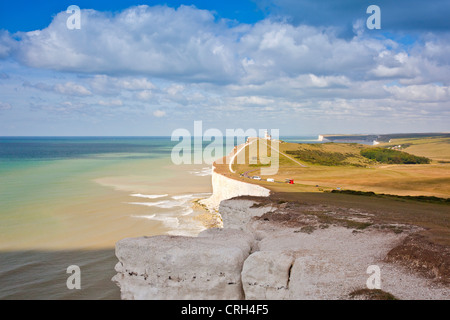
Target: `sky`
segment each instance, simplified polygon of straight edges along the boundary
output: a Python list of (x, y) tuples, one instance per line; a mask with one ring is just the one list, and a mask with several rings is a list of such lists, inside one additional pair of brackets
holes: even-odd
[[(198, 1), (70, 0), (23, 1), (0, 1), (0, 136), (170, 136), (175, 129), (183, 128), (193, 132), (195, 121), (202, 121), (204, 130), (215, 127), (225, 133), (226, 129), (279, 129), (281, 136), (296, 136), (337, 133), (377, 134), (407, 132), (450, 132), (450, 1), (396, 0), (284, 0)], [(366, 10), (372, 5), (380, 7), (380, 29), (370, 29), (367, 24), (373, 13)], [(66, 12), (71, 4), (80, 7), (79, 21), (72, 11)]]

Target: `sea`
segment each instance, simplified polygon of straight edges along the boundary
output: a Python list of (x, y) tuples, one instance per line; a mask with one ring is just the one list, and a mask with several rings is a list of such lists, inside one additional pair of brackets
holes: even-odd
[[(195, 236), (206, 228), (197, 217), (202, 212), (191, 205), (194, 200), (210, 197), (212, 191), (211, 180), (211, 158), (198, 163), (196, 154), (202, 154), (209, 142), (192, 143), (192, 161), (179, 164), (173, 163), (172, 151), (179, 141), (171, 141), (171, 137), (0, 137), (0, 300), (111, 300), (120, 299), (120, 289), (110, 279), (116, 274), (114, 268), (118, 261), (115, 255), (115, 244), (123, 238), (162, 235)], [(78, 266), (80, 271), (80, 289), (70, 288), (67, 283), (72, 274), (70, 266)], [(286, 137), (281, 139), (289, 142), (308, 143), (317, 142), (317, 136), (303, 137)], [(223, 153), (228, 153), (231, 146), (224, 146)]]

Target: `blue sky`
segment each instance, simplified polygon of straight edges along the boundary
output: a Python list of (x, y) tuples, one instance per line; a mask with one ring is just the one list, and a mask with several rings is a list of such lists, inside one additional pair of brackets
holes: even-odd
[(181, 5), (193, 5), (200, 9), (205, 9), (215, 12), (218, 18), (236, 19), (244, 23), (253, 23), (265, 17), (265, 10), (257, 5), (254, 1), (237, 0), (219, 1), (204, 0), (190, 1), (171, 0), (167, 1), (147, 1), (125, 0), (82, 0), (78, 1), (68, 0), (50, 0), (42, 1), (17, 0), (13, 1), (2, 1), (0, 4), (0, 27), (12, 32), (23, 31), (31, 31), (47, 27), (51, 22), (54, 15), (59, 12), (74, 4), (85, 9), (93, 9), (105, 12), (117, 12), (136, 5), (166, 5), (172, 7), (178, 7)]
[[(127, 0), (105, 1), (17, 1), (12, 2), (2, 1), (0, 5), (0, 135), (170, 135), (177, 127), (192, 130), (194, 120), (203, 120), (203, 128), (234, 129), (280, 129), (280, 135), (303, 135), (325, 133), (372, 133), (449, 131), (450, 105), (450, 1), (435, 0), (432, 7), (423, 1), (309, 0), (191, 1), (139, 1)], [(381, 30), (371, 30), (366, 27), (367, 6), (375, 4), (381, 8)], [(69, 30), (66, 23), (70, 16), (66, 11), (69, 4), (81, 7), (81, 29)]]

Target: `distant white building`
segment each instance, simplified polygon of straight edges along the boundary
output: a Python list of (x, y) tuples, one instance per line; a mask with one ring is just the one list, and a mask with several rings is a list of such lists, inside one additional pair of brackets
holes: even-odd
[(268, 130), (265, 130), (265, 135), (264, 139), (269, 140), (271, 140), (271, 135), (268, 134)]
[(329, 140), (322, 135), (319, 135), (318, 137), (318, 141), (328, 142), (331, 140)]

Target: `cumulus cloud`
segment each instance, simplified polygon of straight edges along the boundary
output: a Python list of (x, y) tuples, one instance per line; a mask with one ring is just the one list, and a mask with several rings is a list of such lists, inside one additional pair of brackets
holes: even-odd
[(438, 74), (448, 80), (448, 55), (444, 49), (449, 46), (450, 41), (430, 38), (422, 45), (417, 45), (407, 53), (397, 41), (381, 37), (372, 37), (363, 32), (351, 38), (341, 38), (336, 28), (306, 25), (295, 25), (285, 21), (266, 19), (251, 25), (236, 23), (232, 25), (223, 20), (216, 19), (211, 12), (181, 5), (178, 9), (161, 6), (151, 7), (145, 5), (129, 8), (115, 14), (99, 12), (92, 10), (82, 10), (82, 25), (80, 30), (68, 30), (66, 26), (67, 12), (58, 13), (49, 26), (42, 30), (19, 34), (20, 40), (15, 44), (14, 57), (26, 66), (94, 75), (89, 82), (92, 90), (101, 94), (114, 94), (118, 89), (133, 90), (155, 90), (155, 85), (147, 78), (158, 78), (179, 82), (223, 84), (259, 84), (281, 77), (297, 78), (301, 75), (313, 74), (318, 77), (345, 77), (350, 80), (365, 80), (373, 78), (401, 78), (411, 82), (437, 81), (432, 74), (423, 69), (438, 69), (444, 61), (447, 67)]
[(88, 89), (83, 86), (82, 85), (71, 82), (66, 82), (68, 83), (61, 84), (57, 84), (53, 86), (53, 90), (58, 93), (66, 95), (85, 96), (91, 95), (92, 94)]
[(98, 94), (105, 95), (115, 95), (119, 94), (122, 90), (131, 91), (141, 91), (143, 90), (150, 91), (157, 88), (151, 81), (146, 78), (142, 77), (115, 77), (104, 75), (95, 75), (86, 80), (93, 92)]
[(5, 30), (0, 30), (0, 59), (5, 58), (6, 58), (11, 54), (14, 49), (16, 45), (16, 43), (12, 38), (9, 32)]
[(48, 27), (42, 30), (22, 34), (17, 56), (25, 65), (62, 71), (71, 71), (114, 75), (149, 74), (153, 76), (178, 77), (197, 80), (222, 81), (236, 72), (235, 64), (230, 63), (234, 54), (227, 42), (229, 38), (216, 35), (220, 32), (221, 22), (217, 23), (211, 12), (183, 6), (176, 9), (160, 6), (150, 7), (144, 5), (127, 9), (115, 15), (89, 10), (82, 10), (82, 24), (80, 30), (67, 30), (66, 23), (69, 14), (63, 12), (59, 13)]
[[(138, 6), (129, 8), (115, 15), (110, 15), (92, 10), (82, 10), (83, 23), (80, 30), (68, 30), (65, 24), (68, 14), (64, 12), (58, 14), (46, 29), (20, 34), (21, 38), (17, 45), (16, 59), (29, 66), (56, 70), (105, 75), (94, 80), (108, 82), (107, 76), (143, 75), (181, 81), (220, 83), (229, 83), (238, 81), (257, 82), (280, 76), (294, 76), (302, 73), (333, 74), (337, 72), (350, 72), (370, 67), (379, 53), (378, 49), (384, 47), (382, 41), (356, 38), (348, 40), (339, 38), (332, 28), (325, 28), (302, 25), (295, 26), (288, 23), (264, 20), (253, 25), (241, 24), (230, 26), (223, 20), (216, 21), (211, 12), (190, 7), (182, 6), (178, 8)], [(142, 83), (138, 81), (121, 83), (123, 87), (146, 89), (151, 89), (144, 79)]]
[(428, 84), (426, 85), (413, 85), (404, 87), (394, 86), (389, 87), (385, 87), (385, 90), (393, 94), (395, 98), (406, 101), (418, 101), (441, 102), (450, 100), (450, 88), (445, 86), (441, 86), (433, 84)]
[(102, 106), (123, 106), (123, 104), (122, 100), (118, 99), (113, 100), (107, 101), (101, 100), (97, 103)]
[(72, 82), (60, 83), (52, 85), (45, 83), (40, 82), (35, 84), (32, 84), (28, 82), (24, 82), (23, 87), (30, 87), (45, 91), (49, 91), (60, 94), (64, 95), (79, 96), (88, 96), (92, 95), (91, 91), (86, 88), (85, 86)]
[(151, 90), (144, 90), (136, 93), (135, 97), (139, 100), (145, 101), (153, 99), (155, 97)]
[(166, 114), (166, 112), (161, 110), (157, 110), (153, 112), (153, 115), (156, 117), (161, 118), (159, 117), (164, 117)]

